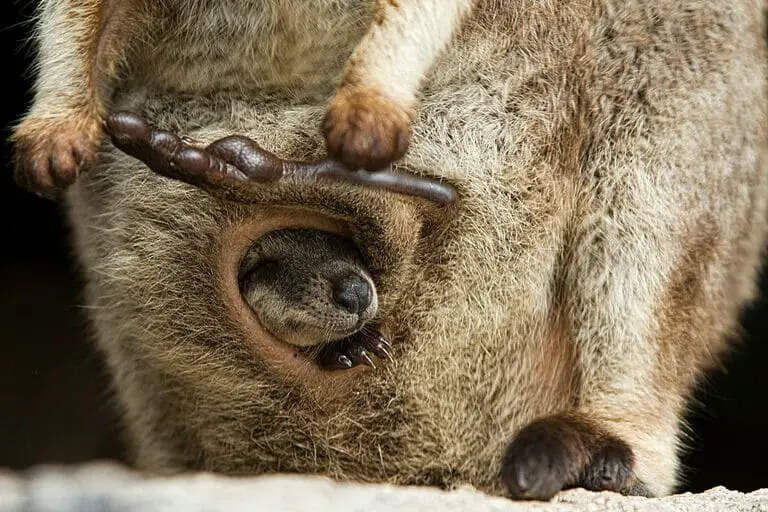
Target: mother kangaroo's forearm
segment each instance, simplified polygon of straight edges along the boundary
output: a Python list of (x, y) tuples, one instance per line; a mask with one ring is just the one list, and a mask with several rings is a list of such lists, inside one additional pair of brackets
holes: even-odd
[(381, 169), (404, 155), (408, 147), (413, 110), (422, 80), (450, 41), (461, 22), (471, 10), (475, 0), (378, 0), (373, 22), (369, 31), (353, 53), (342, 76), (337, 94), (329, 104), (324, 126), (328, 153), (351, 168)]
[(128, 40), (126, 16), (131, 12), (135, 2), (122, 0), (44, 0), (39, 7), (38, 57), (34, 104), (26, 118), (14, 129), (16, 180), (23, 186), (41, 195), (51, 197), (60, 189), (72, 184), (79, 173), (90, 165), (95, 157), (96, 147), (102, 135), (101, 124), (115, 82), (114, 78), (118, 65), (123, 59)]

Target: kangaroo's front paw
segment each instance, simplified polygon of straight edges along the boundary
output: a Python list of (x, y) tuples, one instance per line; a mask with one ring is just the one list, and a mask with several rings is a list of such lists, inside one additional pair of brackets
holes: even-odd
[(21, 187), (47, 198), (55, 198), (59, 190), (63, 189), (74, 183), (79, 173), (87, 169), (93, 162), (102, 131), (101, 126), (98, 119), (73, 114), (71, 118), (55, 117), (57, 118), (31, 117), (24, 120), (15, 130), (11, 139), (14, 144), (14, 174), (16, 182)]
[(404, 155), (408, 147), (410, 136), (411, 115), (408, 111), (392, 100), (371, 89), (363, 89), (341, 88), (329, 104), (323, 125), (328, 154), (353, 170), (361, 168), (371, 171), (381, 170)]
[(521, 430), (508, 447), (502, 463), (501, 477), (512, 497), (518, 499), (548, 500), (563, 489), (580, 486), (596, 491), (603, 490), (633, 492), (629, 489), (639, 488), (634, 479), (634, 455), (630, 447), (623, 441), (610, 434), (603, 432), (594, 424), (575, 416), (559, 415), (537, 420)]

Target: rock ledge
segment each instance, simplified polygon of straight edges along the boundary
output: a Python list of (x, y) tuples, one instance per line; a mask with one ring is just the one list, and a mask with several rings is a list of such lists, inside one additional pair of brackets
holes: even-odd
[(545, 512), (656, 511), (663, 512), (712, 511), (747, 512), (768, 511), (768, 488), (745, 494), (718, 487), (700, 494), (687, 493), (658, 499), (622, 496), (612, 493), (595, 493), (577, 489), (561, 493), (551, 503), (531, 502), (515, 502), (488, 496), (469, 487), (448, 492), (427, 488), (337, 483), (322, 477), (279, 475), (245, 478), (230, 478), (209, 474), (199, 474), (166, 478), (147, 478), (113, 464), (98, 463), (81, 466), (45, 466), (23, 473), (0, 472), (0, 512), (97, 512), (157, 511), (212, 512), (269, 511), (365, 512), (438, 510), (442, 512), (523, 512), (530, 511)]

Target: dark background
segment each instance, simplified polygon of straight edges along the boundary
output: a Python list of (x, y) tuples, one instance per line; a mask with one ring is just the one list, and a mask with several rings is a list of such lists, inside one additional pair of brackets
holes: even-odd
[[(0, 251), (0, 438), (0, 467), (22, 468), (42, 462), (76, 462), (97, 458), (122, 458), (115, 412), (111, 407), (104, 368), (89, 341), (80, 294), (80, 284), (68, 240), (68, 231), (62, 210), (56, 205), (19, 190), (13, 185), (8, 143), (3, 144), (0, 156), (0, 238), (4, 249)], [(715, 374), (696, 398), (699, 405), (690, 417), (693, 448), (684, 461), (689, 468), (688, 483), (682, 490), (702, 490), (718, 485), (745, 491), (768, 486), (768, 321), (768, 301), (763, 300), (744, 314), (744, 342), (731, 357), (726, 371)], [(22, 44), (30, 35), (31, 2), (0, 1), (0, 43), (5, 91), (1, 107), (2, 140), (6, 141), (11, 125), (18, 120), (30, 102), (29, 49)], [(768, 297), (768, 279), (762, 279), (763, 294)]]

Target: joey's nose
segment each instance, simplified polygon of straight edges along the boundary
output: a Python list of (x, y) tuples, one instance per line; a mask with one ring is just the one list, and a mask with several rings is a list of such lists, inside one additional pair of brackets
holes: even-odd
[(360, 314), (365, 311), (372, 302), (373, 292), (370, 285), (366, 280), (359, 276), (354, 274), (348, 274), (335, 280), (332, 284), (332, 298), (337, 305), (351, 313)]

